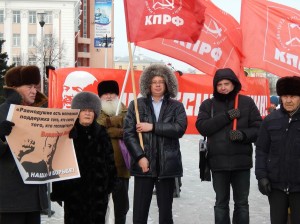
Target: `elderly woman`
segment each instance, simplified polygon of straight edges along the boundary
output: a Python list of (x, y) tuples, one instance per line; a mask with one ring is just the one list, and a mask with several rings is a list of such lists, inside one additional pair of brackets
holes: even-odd
[(99, 97), (95, 94), (88, 92), (80, 92), (72, 99), (71, 109), (80, 109), (79, 117), (76, 121), (74, 126), (70, 133), (70, 138), (73, 138), (74, 145), (76, 154), (81, 177), (76, 179), (67, 180), (53, 183), (53, 190), (51, 194), (51, 199), (60, 203), (64, 200), (65, 224), (100, 223), (105, 223), (105, 218), (108, 202), (108, 195), (112, 192), (115, 182), (117, 174), (114, 161), (114, 156), (111, 142), (105, 128), (97, 123), (96, 120), (101, 109), (101, 105)]

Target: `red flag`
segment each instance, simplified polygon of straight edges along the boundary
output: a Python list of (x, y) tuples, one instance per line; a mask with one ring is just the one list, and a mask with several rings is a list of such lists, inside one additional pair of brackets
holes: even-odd
[(243, 52), (245, 57), (243, 62), (245, 67), (251, 67), (263, 69), (281, 77), (295, 75), (299, 76), (300, 66), (300, 11), (290, 7), (268, 1), (255, 0), (242, 1), (241, 22), (243, 37)]
[(205, 23), (197, 42), (193, 44), (182, 41), (170, 40), (159, 38), (152, 40), (137, 42), (136, 44), (141, 47), (163, 54), (187, 63), (205, 73), (213, 76), (218, 68), (231, 68), (244, 84), (244, 88), (246, 88), (246, 84), (243, 80), (244, 76), (244, 72), (240, 62), (241, 62), (242, 37), (239, 23), (231, 16), (214, 5), (211, 1), (203, 0), (202, 3), (206, 8), (205, 13)]
[(198, 38), (203, 25), (205, 7), (202, 5), (200, 0), (124, 0), (124, 5), (127, 30), (127, 38), (129, 42), (134, 42), (147, 40), (157, 38), (162, 38), (180, 40), (194, 43)]

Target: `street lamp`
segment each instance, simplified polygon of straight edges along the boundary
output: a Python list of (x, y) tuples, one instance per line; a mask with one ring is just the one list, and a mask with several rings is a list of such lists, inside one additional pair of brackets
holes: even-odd
[(44, 66), (45, 61), (44, 54), (45, 54), (44, 51), (44, 35), (43, 28), (45, 24), (45, 17), (46, 13), (42, 12), (38, 13), (37, 14), (38, 18), (40, 26), (41, 26), (41, 56), (42, 57), (41, 60), (42, 65), (41, 80), (41, 92), (44, 93), (44, 72), (45, 74), (44, 69), (45, 71)]
[(105, 43), (104, 41), (105, 46), (104, 44), (105, 52), (105, 68), (107, 68), (107, 51), (109, 47), (113, 44), (113, 39), (112, 37), (108, 37), (106, 33), (106, 35), (104, 39)]

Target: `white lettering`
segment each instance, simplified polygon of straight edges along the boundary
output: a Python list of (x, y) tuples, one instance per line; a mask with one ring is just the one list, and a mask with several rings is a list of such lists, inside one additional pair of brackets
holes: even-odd
[(149, 15), (145, 17), (145, 26), (156, 25), (154, 24), (163, 25), (169, 25), (167, 24), (171, 23), (178, 27), (184, 25), (184, 20), (178, 16), (174, 17), (171, 16), (167, 14), (158, 14), (156, 15)]
[(222, 53), (222, 49), (218, 47), (216, 48), (212, 48), (210, 44), (203, 42), (199, 41), (199, 40), (195, 43), (193, 44), (182, 41), (173, 40), (175, 41), (173, 42), (194, 52), (200, 54), (198, 55), (210, 54), (211, 58), (215, 61), (219, 61), (221, 59)]
[(275, 50), (275, 55), (274, 55), (275, 60), (277, 60), (285, 64), (290, 65), (293, 67), (298, 69), (299, 71), (300, 69), (300, 65), (299, 56), (297, 55), (292, 54), (281, 51), (277, 48)]

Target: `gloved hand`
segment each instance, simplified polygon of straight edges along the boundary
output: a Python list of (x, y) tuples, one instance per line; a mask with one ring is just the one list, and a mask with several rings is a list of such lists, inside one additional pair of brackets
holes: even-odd
[(77, 131), (75, 127), (73, 127), (69, 133), (69, 138), (76, 139), (78, 136)]
[(231, 130), (229, 134), (229, 137), (231, 141), (236, 142), (240, 142), (244, 140), (245, 136), (245, 135), (242, 131), (236, 130)]
[(226, 113), (229, 119), (232, 120), (236, 118), (239, 118), (240, 116), (240, 110), (238, 109), (232, 109), (228, 111), (226, 112), (228, 113)]
[(3, 137), (9, 135), (11, 132), (12, 128), (15, 124), (12, 122), (5, 120), (1, 122), (0, 125), (0, 137)]
[(258, 187), (260, 192), (264, 195), (265, 195), (269, 196), (271, 192), (271, 184), (267, 178), (263, 178), (259, 180), (258, 181)]

